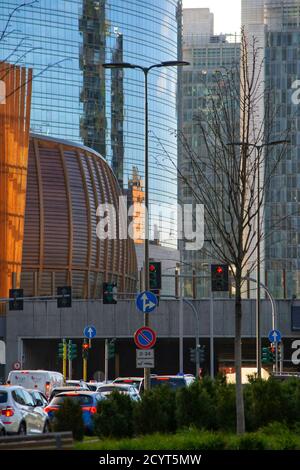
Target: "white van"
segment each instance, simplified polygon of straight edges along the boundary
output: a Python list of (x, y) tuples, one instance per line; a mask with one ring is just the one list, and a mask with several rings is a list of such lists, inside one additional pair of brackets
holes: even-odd
[(40, 391), (45, 394), (48, 400), (51, 393), (52, 389), (56, 387), (63, 386), (65, 382), (63, 374), (54, 371), (36, 370), (14, 370), (9, 372), (7, 384), (14, 385), (18, 385), (22, 386), (27, 389), (36, 389)]

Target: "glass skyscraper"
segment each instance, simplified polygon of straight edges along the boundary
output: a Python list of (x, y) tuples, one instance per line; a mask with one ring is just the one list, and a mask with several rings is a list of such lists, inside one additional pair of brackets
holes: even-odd
[[(211, 89), (216, 85), (216, 72), (223, 67), (229, 69), (239, 64), (240, 56), (240, 47), (239, 38), (234, 35), (214, 35), (213, 26), (213, 16), (209, 9), (195, 8), (195, 9), (183, 9), (183, 59), (190, 62), (190, 66), (186, 67), (182, 70), (182, 130), (189, 148), (203, 165), (207, 158), (207, 151), (197, 121), (200, 111), (209, 113), (210, 102), (207, 97)], [(197, 297), (209, 296), (208, 268), (210, 264), (220, 260), (211, 258), (211, 250), (206, 241), (202, 250), (186, 250), (183, 241), (180, 245), (184, 272), (190, 274), (185, 281), (185, 287), (187, 295), (192, 295), (192, 270), (204, 278), (197, 279)], [(197, 176), (193, 167), (189, 153), (183, 147), (179, 153), (179, 166), (181, 174), (188, 180), (188, 185), (183, 179), (179, 178), (178, 198), (181, 204), (197, 204), (201, 198), (197, 199), (194, 194), (199, 193)], [(209, 231), (205, 231), (205, 239), (209, 239)], [(193, 185), (192, 191), (191, 181)]]
[[(300, 107), (299, 92), (300, 62), (300, 0), (242, 0), (242, 22), (245, 26), (249, 37), (256, 36), (259, 41), (261, 61), (264, 59), (264, 86), (268, 93), (269, 104), (273, 112), (272, 125), (272, 134), (268, 139), (272, 141), (288, 137), (290, 142), (283, 154), (266, 195), (264, 217), (264, 225), (265, 233), (263, 262), (264, 266), (265, 282), (275, 297), (299, 298), (300, 292), (300, 133)], [(272, 154), (277, 159), (282, 151), (279, 147), (274, 147), (268, 155), (272, 162)], [(260, 122), (264, 115), (263, 110), (256, 122)], [(268, 173), (268, 164), (265, 169)]]
[[(101, 64), (105, 62), (124, 61), (146, 66), (163, 61), (178, 59), (178, 44), (181, 13), (181, 0), (46, 0), (28, 1), (26, 5), (15, 11), (7, 28), (7, 34), (0, 43), (1, 59), (34, 68), (31, 125), (32, 132), (58, 137), (85, 144), (101, 153), (112, 166), (120, 184), (125, 191), (128, 183), (137, 172), (143, 180), (144, 168), (144, 76), (139, 70), (125, 70), (105, 71)], [(177, 163), (177, 143), (174, 132), (177, 128), (176, 93), (177, 89), (177, 68), (162, 68), (151, 71), (149, 75), (149, 117), (150, 201), (151, 233), (153, 237), (153, 226), (157, 226), (160, 239), (174, 246), (177, 242), (168, 240), (174, 233), (177, 215), (173, 207), (177, 199), (177, 183), (176, 170), (171, 162)], [(1, 29), (4, 29), (9, 13), (20, 5), (19, 0), (0, 0)]]

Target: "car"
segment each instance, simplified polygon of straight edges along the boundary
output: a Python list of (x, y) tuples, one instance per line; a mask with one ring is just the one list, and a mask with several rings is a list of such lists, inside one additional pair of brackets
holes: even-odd
[(86, 382), (82, 380), (66, 380), (66, 385), (74, 387), (78, 387), (79, 388), (89, 390), (89, 388)]
[(97, 388), (105, 383), (103, 382), (91, 381), (86, 383), (90, 391), (97, 391)]
[(32, 396), (24, 387), (5, 385), (0, 387), (0, 412), (1, 418), (6, 429), (7, 434), (33, 434), (49, 432), (50, 428), (48, 415), (44, 411), (42, 407), (36, 406)]
[(42, 392), (48, 399), (50, 395), (53, 388), (64, 385), (64, 376), (60, 372), (43, 370), (14, 370), (9, 372), (7, 384), (14, 385), (18, 385), (23, 387), (27, 389), (36, 389)]
[[(185, 387), (187, 386), (187, 382), (184, 376), (178, 375), (163, 375), (161, 376), (157, 375), (155, 376), (151, 376), (150, 379), (150, 388), (154, 388), (153, 387), (165, 385), (169, 387), (174, 390)], [(141, 382), (139, 390), (140, 394), (144, 392), (144, 378)]]
[(64, 392), (79, 391), (83, 391), (87, 390), (86, 388), (82, 388), (77, 386), (64, 386), (60, 387), (57, 387), (53, 389), (51, 393), (49, 398), (49, 402), (57, 395)]
[(34, 400), (35, 404), (35, 406), (39, 406), (43, 408), (45, 408), (46, 405), (47, 407), (48, 401), (46, 397), (43, 393), (36, 389), (31, 389), (33, 390), (28, 389), (30, 390), (26, 390), (30, 393)]
[(101, 393), (83, 390), (83, 391), (74, 390), (61, 393), (55, 396), (47, 406), (45, 409), (45, 411), (48, 415), (51, 424), (55, 416), (55, 413), (60, 407), (66, 399), (68, 399), (74, 402), (79, 403), (82, 409), (82, 413), (85, 430), (89, 433), (93, 433), (94, 424), (93, 421), (93, 417), (97, 410), (98, 403), (105, 398)]
[(141, 383), (143, 379), (143, 377), (118, 377), (112, 382), (115, 384), (128, 384), (133, 386), (139, 389)]
[(112, 392), (116, 391), (124, 394), (129, 395), (130, 398), (135, 401), (139, 401), (140, 399), (140, 395), (138, 390), (137, 390), (136, 386), (122, 383), (122, 384), (115, 383), (111, 383), (109, 384), (105, 384), (98, 387), (97, 392), (100, 392), (103, 396), (107, 396), (111, 394)]

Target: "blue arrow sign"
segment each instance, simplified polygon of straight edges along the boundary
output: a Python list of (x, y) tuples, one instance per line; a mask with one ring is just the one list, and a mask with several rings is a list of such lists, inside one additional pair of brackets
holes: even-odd
[(139, 294), (136, 299), (136, 305), (137, 309), (144, 313), (149, 313), (151, 312), (156, 308), (158, 301), (157, 297), (151, 292), (147, 291), (144, 291)]
[(268, 337), (269, 341), (273, 343), (280, 342), (282, 337), (281, 334), (282, 333), (278, 330), (271, 330), (269, 333)]
[(91, 339), (95, 337), (96, 335), (96, 328), (93, 326), (86, 326), (84, 329), (83, 333), (85, 338)]

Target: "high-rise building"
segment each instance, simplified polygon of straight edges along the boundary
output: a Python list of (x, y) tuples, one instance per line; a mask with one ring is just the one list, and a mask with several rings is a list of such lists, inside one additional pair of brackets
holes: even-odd
[[(236, 35), (214, 35), (213, 26), (213, 14), (207, 9), (183, 9), (183, 60), (190, 62), (190, 66), (186, 67), (182, 70), (182, 126), (183, 134), (190, 148), (197, 156), (201, 160), (205, 161), (207, 154), (196, 119), (199, 112), (208, 109), (209, 103), (206, 97), (208, 89), (215, 84), (215, 72), (222, 67), (231, 67), (239, 62), (240, 46)], [(196, 200), (190, 185), (191, 180), (195, 182), (195, 188), (197, 192), (197, 183), (189, 157), (181, 147), (179, 154), (179, 167), (182, 174), (189, 180), (189, 185), (179, 179), (178, 199), (180, 204), (196, 204)], [(209, 250), (205, 244), (203, 250), (192, 251), (186, 250), (183, 241), (180, 246), (183, 269), (186, 273), (191, 273), (194, 268), (198, 276), (207, 272), (208, 265), (213, 261), (209, 255)], [(197, 296), (207, 296), (209, 292), (209, 283), (199, 279), (197, 289)], [(192, 280), (187, 278), (185, 284), (187, 294), (191, 294)]]
[[(4, 29), (10, 13), (17, 8), (10, 20), (5, 38), (0, 43), (0, 58), (33, 68), (35, 77), (33, 81), (31, 125), (32, 132), (70, 140), (88, 146), (102, 154), (112, 166), (120, 184), (125, 190), (132, 177), (132, 168), (136, 167), (143, 180), (144, 172), (144, 77), (139, 70), (125, 70), (105, 71), (101, 64), (117, 60), (121, 60), (146, 66), (169, 60), (177, 60), (179, 32), (178, 27), (181, 16), (181, 0), (132, 0), (128, 2), (120, 0), (41, 0), (23, 5), (17, 0), (0, 0), (0, 29)], [(154, 227), (162, 219), (163, 225), (160, 235), (165, 244), (175, 246), (176, 240), (169, 241), (170, 227), (176, 224), (176, 211), (172, 209), (177, 193), (176, 170), (169, 161), (177, 162), (177, 142), (175, 134), (177, 127), (176, 101), (177, 69), (168, 67), (150, 71), (148, 86), (149, 108), (149, 120), (150, 230), (152, 237)]]
[[(290, 143), (280, 161), (267, 192), (265, 202), (265, 216), (264, 225), (265, 235), (264, 247), (265, 281), (273, 294), (277, 297), (291, 297), (300, 295), (300, 238), (299, 234), (300, 222), (299, 208), (300, 200), (300, 102), (299, 97), (300, 55), (299, 51), (300, 33), (300, 0), (242, 0), (242, 24), (249, 36), (255, 36), (259, 42), (261, 58), (264, 62), (264, 81), (263, 85), (268, 91), (269, 103), (274, 110), (273, 125), (273, 131), (270, 140), (277, 140), (282, 138), (287, 129), (290, 129), (289, 137)], [(272, 161), (272, 155), (278, 157), (280, 149), (275, 147), (268, 153)], [(263, 109), (257, 119), (263, 119)], [(267, 166), (264, 171), (269, 171)]]

